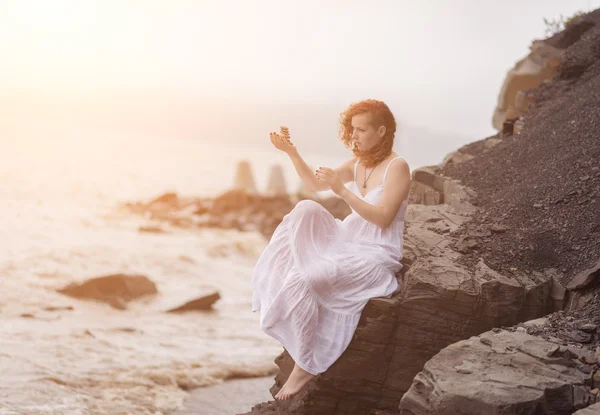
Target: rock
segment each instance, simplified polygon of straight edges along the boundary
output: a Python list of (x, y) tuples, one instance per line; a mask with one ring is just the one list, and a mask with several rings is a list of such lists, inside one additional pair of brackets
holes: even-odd
[(596, 291), (592, 290), (592, 291), (585, 292), (575, 290), (571, 291), (567, 291), (565, 302), (564, 310), (567, 311), (575, 310), (583, 308), (594, 298)]
[(577, 330), (569, 330), (564, 334), (572, 341), (578, 343), (587, 343), (591, 340), (592, 336), (590, 333), (585, 333), (581, 331)]
[(236, 169), (233, 187), (233, 190), (240, 190), (252, 194), (256, 194), (257, 190), (255, 182), (250, 163), (246, 160), (242, 160), (237, 163)]
[(476, 240), (465, 236), (461, 236), (457, 242), (456, 241), (455, 247), (457, 251), (463, 253), (467, 253), (478, 246), (478, 244)]
[[(518, 93), (538, 86), (545, 80), (551, 79), (556, 73), (563, 54), (562, 50), (544, 41), (537, 40), (532, 42), (529, 55), (517, 62), (513, 68), (509, 70), (500, 91), (497, 106), (494, 113), (492, 123), (494, 128), (499, 131), (502, 131), (504, 122), (509, 119), (516, 119), (527, 110), (531, 97), (524, 92)], [(514, 132), (511, 125), (511, 134)]]
[(493, 224), (490, 228), (491, 231), (494, 232), (499, 233), (504, 232), (508, 229), (506, 226), (495, 224)]
[(258, 196), (253, 195), (243, 190), (236, 189), (225, 192), (215, 198), (209, 211), (210, 214), (216, 216), (221, 216), (231, 211), (240, 210), (253, 204), (258, 200)]
[(199, 310), (208, 310), (212, 309), (212, 305), (221, 298), (220, 294), (217, 292), (215, 293), (199, 297), (192, 300), (188, 301), (182, 305), (168, 310), (167, 312), (179, 312)]
[(596, 278), (600, 277), (600, 259), (596, 264), (596, 265), (575, 275), (568, 284), (567, 287), (568, 290), (577, 290), (582, 289), (586, 287), (591, 283), (596, 280)]
[(594, 387), (600, 387), (600, 368), (596, 368), (598, 369), (593, 373), (592, 378), (593, 383)]
[[(446, 415), (455, 414), (473, 415), (499, 413), (524, 414), (544, 413), (561, 414), (571, 413), (577, 409), (577, 394), (586, 395), (588, 388), (580, 387), (586, 375), (577, 370), (572, 361), (571, 352), (556, 352), (550, 357), (547, 350), (557, 350), (555, 345), (537, 337), (520, 332), (503, 331), (498, 333), (489, 332), (450, 345), (442, 350), (424, 365), (424, 369), (415, 377), (409, 390), (400, 401), (400, 412), (413, 415), (430, 414)], [(469, 373), (459, 372), (455, 367), (469, 367)], [(488, 339), (487, 343), (481, 342), (482, 337)], [(582, 390), (574, 392), (573, 388)]]
[(409, 195), (409, 203), (414, 204), (434, 205), (445, 204), (460, 210), (466, 215), (471, 215), (474, 211), (474, 207), (468, 202), (476, 195), (471, 190), (463, 186), (456, 180), (436, 174), (437, 166), (428, 166), (415, 169), (412, 173), (411, 188)]
[(139, 232), (144, 233), (165, 233), (166, 231), (162, 228), (160, 226), (148, 225), (146, 226), (141, 226), (138, 228)]
[(179, 201), (179, 199), (177, 194), (173, 192), (167, 192), (149, 202), (149, 205), (163, 204), (173, 206), (177, 205)]
[(268, 196), (278, 196), (287, 195), (287, 191), (285, 179), (283, 171), (282, 166), (278, 164), (273, 166), (272, 165), (269, 175), (267, 187), (265, 194)]
[(105, 302), (118, 309), (125, 309), (127, 302), (140, 297), (157, 293), (156, 285), (144, 275), (136, 275), (114, 274), (90, 279), (80, 284), (76, 283), (71, 284), (57, 291), (62, 294), (81, 299), (90, 299)]
[(141, 208), (143, 211), (148, 213), (151, 218), (162, 219), (168, 219), (168, 212), (179, 209), (180, 203), (179, 196), (175, 193), (170, 192), (162, 195), (154, 199), (145, 205), (142, 205)]
[(72, 306), (47, 306), (42, 309), (46, 311), (52, 311), (50, 312), (57, 311), (70, 311), (74, 310), (74, 307)]
[(585, 323), (578, 326), (578, 329), (588, 333), (595, 332), (598, 328), (599, 327), (595, 324), (589, 323)]
[(564, 305), (567, 291), (560, 283), (558, 279), (554, 274), (554, 272), (546, 274), (551, 276), (552, 286), (551, 297), (555, 304), (554, 309), (561, 310), (564, 308)]

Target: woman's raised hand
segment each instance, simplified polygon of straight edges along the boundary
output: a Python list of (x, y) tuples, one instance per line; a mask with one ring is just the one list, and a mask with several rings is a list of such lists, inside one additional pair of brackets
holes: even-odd
[(288, 154), (289, 154), (297, 149), (293, 144), (289, 138), (285, 137), (281, 134), (275, 132), (271, 132), (270, 137), (272, 144), (278, 149)]
[(328, 184), (330, 188), (334, 193), (339, 195), (345, 187), (337, 172), (331, 168), (325, 167), (320, 167), (317, 169), (315, 174), (318, 180), (322, 181)]

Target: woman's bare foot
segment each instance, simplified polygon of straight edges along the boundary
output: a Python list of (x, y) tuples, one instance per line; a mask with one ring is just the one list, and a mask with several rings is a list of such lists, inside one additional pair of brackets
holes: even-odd
[(279, 400), (285, 400), (296, 394), (315, 376), (307, 372), (295, 364), (293, 369), (287, 381), (283, 386), (281, 390), (276, 394), (275, 398)]

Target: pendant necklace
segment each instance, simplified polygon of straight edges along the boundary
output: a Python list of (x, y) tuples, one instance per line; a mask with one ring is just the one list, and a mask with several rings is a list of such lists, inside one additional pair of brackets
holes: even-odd
[(363, 183), (363, 188), (366, 189), (366, 184), (368, 180), (373, 172), (375, 168), (374, 166), (373, 168), (368, 176), (368, 178), (366, 174), (367, 170), (365, 165), (365, 179)]

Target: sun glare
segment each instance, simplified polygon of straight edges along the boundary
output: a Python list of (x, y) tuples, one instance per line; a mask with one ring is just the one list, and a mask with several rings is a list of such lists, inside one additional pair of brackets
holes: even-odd
[(8, 3), (8, 16), (10, 16), (12, 24), (23, 27), (24, 26), (32, 30), (53, 30), (60, 31), (71, 28), (82, 27), (89, 22), (89, 18), (93, 16), (95, 8), (95, 3), (91, 2), (71, 0), (55, 0), (51, 1), (41, 0), (17, 0)]

